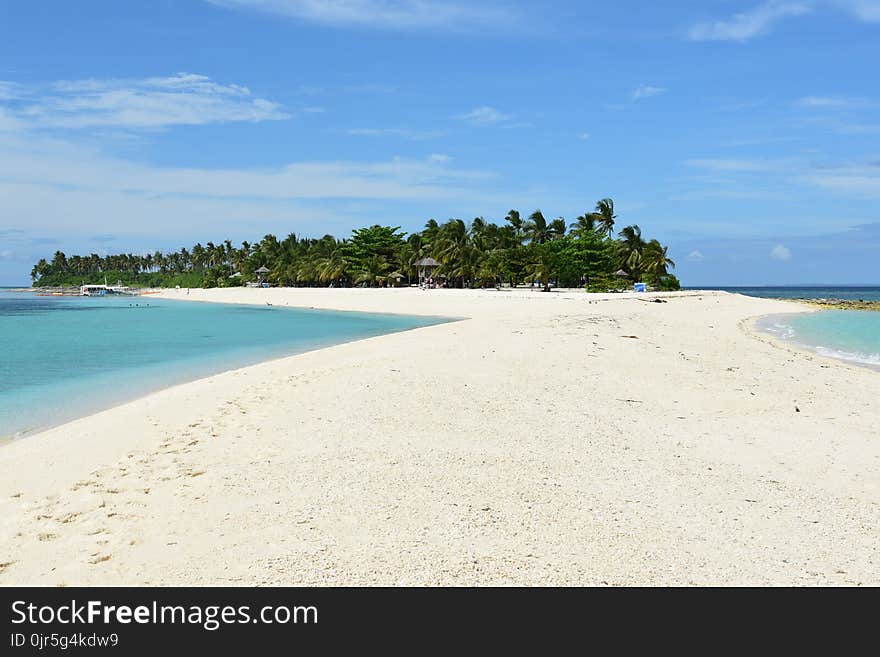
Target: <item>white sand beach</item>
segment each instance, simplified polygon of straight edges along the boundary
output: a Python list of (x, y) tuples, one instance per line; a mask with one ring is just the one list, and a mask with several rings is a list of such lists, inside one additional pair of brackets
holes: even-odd
[(671, 293), (655, 304), (646, 295), (397, 289), (225, 289), (164, 292), (170, 298), (463, 317), (460, 321), (350, 343), (240, 369), (172, 388), (0, 447), (0, 585), (229, 585), (757, 585), (880, 584), (880, 373), (793, 349), (749, 329), (753, 318), (767, 313), (807, 311), (798, 304), (719, 293)]

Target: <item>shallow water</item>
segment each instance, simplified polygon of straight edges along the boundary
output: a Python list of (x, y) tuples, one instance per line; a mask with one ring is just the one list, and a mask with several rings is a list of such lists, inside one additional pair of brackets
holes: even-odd
[(771, 315), (760, 319), (757, 324), (758, 328), (768, 332), (779, 338), (808, 348), (824, 355), (870, 367), (880, 370), (880, 312), (840, 310), (824, 310), (819, 312), (798, 314)]
[(147, 297), (40, 297), (33, 294), (0, 291), (0, 438), (16, 436), (100, 410), (160, 388), (264, 360), (349, 341), (449, 321), (441, 318), (294, 309), (273, 307), (160, 300)]

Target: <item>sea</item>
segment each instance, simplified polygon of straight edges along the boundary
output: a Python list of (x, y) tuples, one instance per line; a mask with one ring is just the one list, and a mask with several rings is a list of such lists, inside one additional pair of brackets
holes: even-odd
[[(880, 370), (880, 311), (826, 309), (816, 313), (806, 313), (769, 315), (758, 320), (756, 327), (781, 339), (823, 355)], [(700, 289), (718, 289), (756, 297), (796, 299), (831, 299), (873, 301), (880, 301), (880, 286), (806, 286), (792, 287), (724, 287)]]
[(880, 301), (880, 286), (844, 286), (840, 287), (824, 286), (786, 286), (782, 287), (760, 286), (750, 287), (712, 287), (690, 288), (690, 289), (713, 290), (721, 290), (750, 296), (767, 298), (816, 299), (822, 298), (847, 300)]
[(297, 309), (272, 306), (220, 304), (155, 299), (150, 297), (54, 297), (0, 289), (0, 439), (14, 438), (102, 410), (165, 387), (262, 361), (346, 342), (451, 321), (447, 318)]

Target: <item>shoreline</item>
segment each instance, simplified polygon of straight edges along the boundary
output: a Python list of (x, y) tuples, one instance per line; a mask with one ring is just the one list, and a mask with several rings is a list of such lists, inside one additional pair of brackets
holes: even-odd
[(469, 318), (289, 356), (185, 383), (3, 446), (4, 460), (0, 465), (0, 510), (5, 528), (0, 541), (0, 584), (304, 584), (495, 584), (855, 584), (880, 582), (873, 528), (879, 523), (880, 414), (870, 393), (876, 373), (857, 367), (820, 367), (815, 354), (782, 348), (740, 326), (760, 315), (791, 311), (796, 304), (722, 293), (663, 294), (668, 303), (630, 303), (634, 296), (450, 291), (276, 289), (194, 291), (187, 300), (236, 301), (355, 311), (387, 310)]
[(805, 299), (792, 299), (805, 305), (819, 309), (847, 310), (868, 311), (880, 312), (880, 301), (864, 300), (854, 300), (827, 298), (809, 298)]
[(814, 357), (824, 359), (830, 363), (836, 363), (880, 373), (880, 364), (870, 363), (853, 358), (823, 352), (823, 350), (841, 353), (837, 348), (826, 345), (809, 343), (781, 337), (768, 329), (758, 326), (759, 322), (775, 317), (786, 317), (798, 314), (813, 313), (818, 313), (830, 310), (849, 310), (856, 312), (866, 309), (833, 308), (825, 307), (819, 304), (803, 303), (809, 310), (796, 312), (776, 313), (757, 316), (745, 321), (742, 325), (743, 330), (754, 335), (758, 339), (766, 338), (778, 348), (803, 354), (808, 354)]
[[(194, 384), (218, 375), (292, 357), (313, 351), (318, 351), (342, 344), (423, 328), (427, 328), (439, 324), (461, 321), (465, 318), (423, 315), (427, 319), (435, 319), (438, 323), (425, 326), (416, 326), (383, 334), (379, 336), (367, 336), (340, 342), (291, 351), (286, 348), (278, 348), (278, 354), (267, 357), (259, 357), (255, 355), (245, 358), (238, 357), (235, 365), (224, 366), (219, 369), (213, 367), (199, 368), (188, 373), (163, 382), (154, 382), (150, 385), (132, 390), (131, 395), (122, 395), (106, 403), (101, 403), (87, 408), (84, 413), (73, 415), (68, 413), (44, 424), (5, 435), (0, 435), (0, 450), (6, 445), (38, 435), (90, 417), (145, 398), (151, 395), (189, 384)], [(278, 309), (313, 310), (323, 312), (379, 315), (384, 314), (406, 317), (406, 313), (370, 313), (363, 311), (353, 311), (286, 306)], [(167, 301), (188, 302), (191, 300), (170, 297), (163, 297)], [(129, 374), (133, 377), (143, 376), (143, 370), (134, 370)], [(246, 304), (219, 302), (223, 305), (237, 306), (254, 304)], [(168, 362), (167, 367), (173, 368), (180, 363)]]

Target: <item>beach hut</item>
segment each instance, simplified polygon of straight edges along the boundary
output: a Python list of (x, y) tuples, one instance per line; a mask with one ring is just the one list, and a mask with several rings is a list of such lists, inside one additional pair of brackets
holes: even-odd
[(418, 269), (419, 277), (419, 284), (423, 286), (432, 275), (434, 270), (441, 265), (436, 259), (425, 257), (416, 261), (415, 265)]
[(613, 273), (614, 276), (623, 277), (629, 277), (629, 273), (622, 269), (620, 269)]
[(404, 275), (398, 271), (395, 271), (388, 275), (388, 279), (393, 280), (393, 284), (396, 286), (400, 284), (400, 282), (404, 277)]
[(264, 266), (262, 266), (256, 270), (255, 269), (255, 273), (258, 279), (258, 283), (262, 286), (264, 277), (267, 274), (272, 270), (270, 270)]

